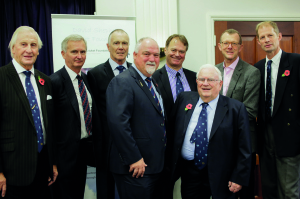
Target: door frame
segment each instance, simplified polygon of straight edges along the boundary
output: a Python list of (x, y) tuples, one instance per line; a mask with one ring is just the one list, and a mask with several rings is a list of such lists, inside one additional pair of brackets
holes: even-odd
[(298, 16), (288, 16), (284, 15), (280, 16), (273, 16), (269, 15), (261, 17), (259, 17), (256, 15), (247, 15), (249, 16), (241, 15), (231, 15), (233, 14), (225, 15), (227, 14), (222, 15), (213, 13), (208, 13), (206, 19), (206, 24), (207, 42), (207, 52), (208, 50), (207, 57), (207, 62), (209, 63), (213, 63), (215, 66), (215, 55), (216, 37), (214, 33), (214, 22), (217, 21), (268, 21), (300, 21), (300, 17)]

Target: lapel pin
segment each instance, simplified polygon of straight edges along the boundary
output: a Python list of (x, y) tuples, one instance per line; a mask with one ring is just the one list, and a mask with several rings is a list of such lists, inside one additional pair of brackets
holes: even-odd
[(140, 83), (143, 88), (143, 85), (141, 81), (139, 80)]

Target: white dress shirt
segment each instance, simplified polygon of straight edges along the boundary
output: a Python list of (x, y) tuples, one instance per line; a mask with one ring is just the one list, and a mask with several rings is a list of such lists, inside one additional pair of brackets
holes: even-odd
[[(120, 65), (118, 64), (110, 58), (109, 59), (109, 63), (115, 76), (119, 75), (119, 70), (116, 68)], [(128, 69), (126, 60), (125, 62), (121, 65), (125, 67), (125, 70), (123, 72)]]
[[(202, 106), (200, 106), (203, 102), (203, 101), (199, 96), (199, 99), (196, 105), (187, 128), (181, 152), (182, 157), (186, 160), (194, 160), (195, 142), (191, 144), (190, 140), (196, 126), (198, 122), (198, 119), (202, 109)], [(219, 94), (215, 99), (209, 102), (207, 108), (207, 137), (209, 143), (209, 139), (213, 122), (219, 96)], [(192, 110), (188, 110), (186, 111), (190, 111)]]
[[(42, 126), (43, 134), (44, 144), (46, 144), (46, 132), (44, 126), (43, 116), (41, 106), (41, 102), (36, 80), (34, 76), (34, 66), (30, 69), (31, 73), (30, 80), (34, 90), (36, 97), (40, 113), (40, 117)], [(26, 95), (27, 95), (26, 90), (25, 82), (26, 76), (23, 72), (26, 71), (14, 58), (12, 61), (12, 62), (19, 76), (20, 80), (22, 84)]]
[[(88, 135), (85, 124), (84, 114), (83, 109), (82, 102), (79, 90), (78, 83), (77, 74), (68, 67), (65, 64), (66, 71), (67, 71), (69, 75), (74, 88), (78, 103), (80, 116), (81, 126), (81, 139), (89, 137), (88, 136)], [(89, 104), (90, 110), (91, 114), (92, 112), (92, 99), (90, 94), (86, 86), (84, 85), (86, 89)], [(78, 75), (82, 76), (81, 75), (81, 70)], [(84, 81), (83, 82), (84, 84)]]

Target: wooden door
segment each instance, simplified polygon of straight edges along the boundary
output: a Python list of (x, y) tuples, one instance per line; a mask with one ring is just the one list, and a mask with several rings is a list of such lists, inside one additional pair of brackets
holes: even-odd
[[(242, 36), (243, 43), (244, 47), (243, 49), (239, 54), (240, 58), (250, 64), (253, 65), (260, 60), (266, 57), (266, 53), (262, 50), (260, 46), (257, 42), (256, 31), (255, 32), (256, 25), (260, 22), (254, 21), (256, 22), (250, 21), (245, 22), (239, 21), (216, 21), (214, 25), (216, 38), (216, 43), (219, 43), (221, 34), (227, 29), (234, 29), (240, 32)], [(276, 22), (278, 26), (279, 30), (283, 36), (280, 42), (280, 46), (283, 51), (287, 52), (300, 53), (300, 33), (299, 35), (300, 27), (300, 22)], [(215, 65), (224, 61), (224, 59), (222, 54), (219, 50), (216, 44), (215, 51)]]

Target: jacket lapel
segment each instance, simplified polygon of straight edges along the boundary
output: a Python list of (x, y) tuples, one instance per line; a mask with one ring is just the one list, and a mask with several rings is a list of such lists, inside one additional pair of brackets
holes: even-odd
[(152, 96), (151, 92), (148, 87), (148, 86), (145, 82), (140, 76), (136, 70), (131, 67), (128, 69), (137, 84), (143, 91), (149, 99), (157, 111), (160, 113), (160, 110), (159, 112), (158, 107), (155, 101), (153, 96)]
[(115, 76), (111, 67), (109, 63), (109, 61), (108, 59), (105, 63), (105, 65), (104, 70), (107, 76), (110, 80), (114, 78)]
[(219, 99), (217, 105), (215, 114), (213, 122), (211, 131), (209, 140), (211, 139), (220, 125), (228, 110), (227, 102), (224, 101), (224, 96), (220, 95), (219, 94)]
[(227, 97), (231, 97), (232, 95), (232, 93), (237, 84), (241, 74), (242, 74), (243, 64), (241, 61), (241, 59), (239, 59), (239, 61), (232, 75), (232, 77), (229, 85), (228, 90), (226, 94)]
[[(197, 92), (195, 95), (195, 97), (194, 95), (191, 99), (187, 100), (185, 105), (191, 104), (192, 106), (193, 107), (189, 110), (185, 110), (184, 126), (185, 131), (186, 131), (191, 118), (192, 114), (194, 111), (196, 105), (199, 99), (199, 96)], [(185, 106), (184, 108), (186, 108)]]
[(288, 58), (288, 54), (283, 51), (282, 50), (282, 54), (281, 58), (278, 72), (277, 79), (274, 103), (273, 110), (273, 116), (275, 115), (278, 109), (282, 99), (288, 80), (290, 77), (288, 76), (282, 77), (282, 73), (283, 75), (286, 69), (287, 70), (292, 71), (292, 66), (289, 62)]
[(74, 88), (72, 83), (70, 77), (65, 68), (67, 66), (65, 66), (61, 69), (61, 73), (63, 78), (63, 84), (65, 88), (66, 93), (70, 102), (71, 103), (78, 118), (80, 121), (80, 117), (78, 103)]
[(160, 75), (159, 77), (163, 85), (162, 93), (163, 92), (164, 92), (168, 99), (166, 99), (166, 101), (171, 102), (175, 103), (174, 102), (174, 101), (172, 93), (170, 84), (169, 79), (165, 66), (163, 66), (163, 67), (160, 71)]
[[(44, 125), (45, 127), (45, 130), (48, 125), (47, 113), (46, 102), (46, 98), (45, 85), (41, 85), (38, 78), (40, 75), (38, 70), (35, 70), (35, 78), (36, 82), (39, 92), (41, 107), (40, 107), (42, 111)], [(49, 83), (51, 82), (46, 82)]]
[(20, 100), (24, 107), (26, 113), (33, 127), (35, 128), (33, 119), (31, 111), (29, 104), (28, 99), (23, 86), (20, 80), (19, 76), (16, 71), (12, 63), (9, 64), (11, 65), (7, 68), (9, 79), (15, 90), (17, 95), (20, 99)]

